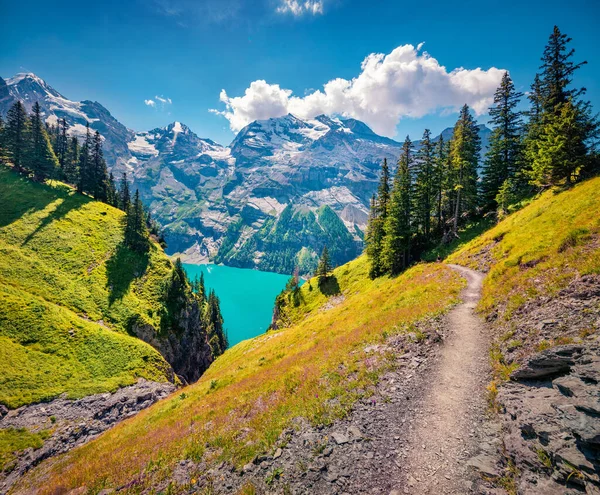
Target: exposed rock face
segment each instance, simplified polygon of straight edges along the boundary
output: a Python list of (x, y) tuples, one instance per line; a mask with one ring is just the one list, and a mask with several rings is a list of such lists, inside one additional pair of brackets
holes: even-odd
[(156, 348), (170, 365), (178, 376), (188, 383), (196, 381), (210, 365), (214, 358), (207, 337), (206, 329), (202, 327), (201, 311), (197, 302), (190, 302), (180, 313), (177, 320), (179, 329), (171, 331), (163, 335), (152, 326), (148, 325), (132, 325), (132, 331), (137, 337)]
[(161, 383), (151, 382), (141, 379), (137, 384), (122, 388), (112, 394), (108, 393), (92, 395), (78, 400), (56, 399), (51, 402), (31, 405), (7, 412), (0, 420), (0, 430), (12, 428), (26, 428), (34, 432), (46, 430), (50, 430), (51, 434), (42, 447), (36, 450), (30, 448), (20, 454), (15, 461), (0, 474), (0, 493), (6, 493), (15, 481), (27, 471), (45, 459), (65, 452), (94, 438), (123, 419), (132, 416), (173, 392), (176, 387), (171, 383)]
[(515, 380), (502, 388), (498, 398), (504, 409), (505, 434), (504, 439), (505, 446), (521, 472), (520, 489), (522, 493), (580, 493), (583, 489), (588, 493), (598, 493), (600, 483), (600, 344), (560, 346), (529, 358), (521, 370), (512, 374)]
[(499, 342), (506, 363), (517, 363), (518, 367), (511, 375), (511, 381), (500, 387), (498, 397), (504, 429), (503, 439), (506, 453), (521, 473), (517, 478), (519, 494), (555, 494), (600, 493), (600, 333), (600, 275), (587, 275), (574, 280), (556, 295), (540, 297), (527, 303), (514, 314), (508, 323), (499, 325), (506, 331)]

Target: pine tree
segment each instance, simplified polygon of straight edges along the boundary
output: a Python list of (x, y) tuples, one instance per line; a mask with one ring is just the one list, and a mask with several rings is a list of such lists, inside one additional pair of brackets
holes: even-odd
[(481, 143), (476, 122), (471, 115), (469, 108), (465, 103), (460, 112), (459, 118), (455, 126), (450, 147), (450, 164), (456, 177), (454, 202), (453, 235), (458, 237), (458, 221), (464, 212), (473, 212), (477, 204), (477, 187), (478, 177), (477, 170)]
[(115, 181), (113, 173), (111, 171), (107, 184), (107, 203), (112, 206), (118, 207), (118, 195)]
[(402, 147), (402, 152), (398, 164), (398, 168), (395, 175), (390, 198), (389, 209), (384, 228), (385, 234), (383, 241), (382, 258), (384, 269), (392, 274), (396, 274), (403, 270), (408, 265), (410, 254), (410, 246), (412, 234), (411, 219), (411, 198), (412, 194), (411, 171), (414, 161), (412, 143), (408, 135)]
[(389, 200), (390, 196), (389, 175), (389, 168), (387, 162), (384, 158), (378, 190), (377, 197), (374, 197), (371, 203), (371, 209), (365, 238), (366, 248), (366, 253), (370, 260), (371, 264), (369, 273), (371, 278), (375, 278), (379, 276), (383, 273), (381, 258), (382, 243), (384, 234), (384, 225), (387, 214)]
[(130, 205), (126, 213), (125, 219), (124, 240), (126, 245), (131, 249), (139, 253), (144, 253), (148, 251), (150, 244), (149, 236), (146, 223), (143, 205), (139, 196), (139, 192), (137, 189), (133, 201)]
[(41, 115), (41, 109), (39, 103), (35, 102), (30, 122), (29, 165), (34, 175), (34, 179), (41, 182), (48, 178), (54, 177), (59, 164), (53, 149)]
[(75, 185), (79, 184), (79, 146), (77, 137), (73, 136), (69, 139), (63, 170), (64, 179), (69, 183)]
[(130, 190), (126, 172), (123, 172), (122, 177), (120, 181), (119, 188), (119, 206), (123, 211), (127, 211), (131, 202)]
[(450, 172), (449, 159), (449, 150), (450, 142), (446, 142), (441, 134), (435, 146), (435, 167), (434, 171), (435, 193), (435, 203), (436, 229), (438, 236), (444, 232), (444, 227), (446, 220), (449, 216), (447, 212), (450, 207), (453, 190), (452, 177)]
[(489, 147), (483, 169), (482, 186), (482, 204), (486, 210), (496, 209), (495, 199), (500, 189), (506, 180), (515, 178), (523, 162), (522, 154), (523, 150), (521, 134), (522, 126), (521, 112), (516, 109), (523, 94), (515, 90), (513, 82), (509, 74), (505, 72), (499, 87), (495, 92), (493, 105), (489, 110), (490, 119), (493, 129)]
[(207, 298), (204, 274), (202, 271), (199, 278), (197, 281), (196, 288), (196, 293), (199, 298), (202, 302), (205, 302)]
[(553, 113), (557, 114), (559, 105), (563, 105), (570, 100), (577, 101), (579, 97), (585, 93), (585, 89), (570, 88), (574, 74), (578, 69), (587, 64), (587, 60), (576, 64), (571, 60), (575, 52), (575, 49), (568, 49), (567, 45), (573, 40), (563, 33), (555, 25), (553, 31), (550, 36), (542, 57), (541, 73), (541, 88), (543, 96), (542, 104), (544, 113)]
[(431, 231), (431, 216), (436, 193), (436, 169), (434, 144), (431, 140), (431, 134), (429, 129), (425, 129), (421, 142), (421, 147), (416, 155), (415, 167), (416, 169), (414, 191), (414, 208), (415, 218), (419, 227), (420, 232), (423, 236), (426, 242), (429, 240)]
[(387, 210), (390, 197), (390, 178), (389, 169), (386, 158), (384, 158), (381, 173), (380, 182), (378, 188), (377, 195), (378, 203), (378, 217), (385, 219), (387, 215)]
[[(555, 26), (543, 54), (541, 67), (542, 72), (539, 78), (539, 92), (535, 99), (541, 101), (541, 113), (538, 124), (529, 130), (536, 135), (528, 137), (527, 157), (530, 164), (529, 174), (531, 183), (539, 187), (550, 186), (565, 181), (570, 182), (577, 179), (590, 162), (589, 158), (590, 144), (594, 145), (598, 137), (598, 120), (592, 116), (590, 102), (582, 100), (586, 88), (572, 88), (573, 74), (587, 62), (574, 63), (572, 59), (574, 55), (574, 50), (567, 47), (572, 40)], [(564, 160), (566, 157), (561, 150), (568, 150), (571, 154), (568, 158), (572, 165), (567, 165)], [(556, 152), (560, 153), (554, 157), (550, 156)], [(565, 132), (560, 137), (558, 132)]]
[(21, 101), (17, 101), (12, 105), (7, 114), (5, 137), (6, 152), (8, 160), (12, 162), (17, 172), (21, 173), (24, 171), (25, 161), (27, 157), (29, 136), (29, 122), (26, 111)]
[(107, 202), (109, 195), (109, 180), (106, 163), (104, 159), (102, 147), (102, 139), (100, 133), (96, 131), (93, 138), (93, 143), (91, 151), (91, 166), (93, 170), (93, 184), (91, 192), (93, 194), (94, 198), (100, 201)]
[(58, 159), (59, 165), (65, 176), (64, 171), (66, 167), (66, 160), (67, 162), (69, 143), (67, 134), (68, 126), (64, 118), (58, 121), (56, 138), (55, 153)]
[(319, 285), (321, 285), (329, 279), (330, 273), (332, 269), (329, 255), (328, 251), (327, 246), (324, 246), (318, 265), (317, 269), (317, 273)]
[(576, 179), (577, 174), (587, 163), (587, 152), (585, 126), (580, 120), (581, 114), (570, 100), (563, 104), (559, 104), (557, 109), (558, 113), (546, 122), (539, 140), (538, 150), (533, 165), (531, 174), (536, 186), (545, 187), (560, 183), (564, 178), (569, 183)]
[(86, 136), (82, 145), (79, 150), (78, 175), (79, 180), (77, 186), (79, 192), (85, 192), (93, 194), (95, 186), (95, 168), (91, 156), (91, 152), (93, 145), (89, 125), (88, 123), (86, 126)]
[(209, 345), (211, 346), (213, 357), (217, 357), (223, 353), (228, 348), (228, 340), (223, 325), (224, 321), (221, 312), (219, 299), (213, 290), (211, 290), (208, 297), (206, 308), (207, 333), (208, 335)]

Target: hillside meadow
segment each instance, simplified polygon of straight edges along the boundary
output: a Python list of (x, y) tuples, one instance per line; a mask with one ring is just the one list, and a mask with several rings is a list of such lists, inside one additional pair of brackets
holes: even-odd
[(168, 477), (181, 459), (214, 463), (225, 459), (239, 468), (259, 454), (269, 452), (283, 430), (292, 424), (294, 418), (303, 417), (315, 424), (327, 424), (348, 414), (356, 400), (369, 394), (369, 389), (394, 360), (392, 356), (367, 357), (364, 349), (368, 344), (384, 342), (392, 334), (409, 331), (416, 321), (443, 313), (455, 302), (464, 283), (461, 277), (442, 264), (419, 264), (396, 278), (368, 279), (368, 262), (364, 256), (333, 271), (341, 296), (328, 300), (317, 288), (317, 281), (313, 279), (301, 288), (301, 302), (296, 312), (293, 325), (238, 344), (216, 360), (198, 382), (122, 423), (90, 443), (37, 468), (18, 484), (15, 493), (27, 493), (34, 485), (39, 493), (56, 493), (84, 486), (89, 493), (96, 493), (106, 487), (117, 488), (135, 479), (135, 490), (155, 485)]

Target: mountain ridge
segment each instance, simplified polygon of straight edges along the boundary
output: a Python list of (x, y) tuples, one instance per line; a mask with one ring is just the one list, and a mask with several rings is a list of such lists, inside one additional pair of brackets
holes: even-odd
[[(217, 261), (236, 266), (291, 273), (309, 251), (310, 264), (302, 263), (308, 273), (316, 267), (316, 257), (329, 241), (329, 236), (316, 220), (322, 207), (330, 208), (337, 217), (334, 229), (342, 234), (344, 244), (333, 260), (336, 265), (346, 262), (359, 253), (367, 223), (370, 199), (376, 188), (381, 163), (385, 157), (394, 169), (402, 144), (392, 139), (377, 135), (367, 124), (355, 119), (320, 115), (312, 119), (301, 119), (291, 114), (282, 117), (254, 121), (242, 129), (227, 146), (199, 137), (186, 125), (178, 121), (146, 131), (136, 132), (124, 126), (101, 104), (88, 100), (76, 102), (67, 99), (35, 74), (24, 73), (0, 82), (0, 114), (6, 114), (10, 105), (18, 98), (23, 100), (28, 110), (37, 100), (48, 123), (53, 124), (60, 118), (65, 118), (74, 135), (83, 136), (87, 123), (104, 137), (105, 154), (109, 168), (117, 178), (125, 171), (154, 217), (164, 229), (169, 255), (179, 255), (187, 262)], [(312, 225), (304, 236), (298, 237), (281, 215), (289, 205), (292, 219), (297, 225)], [(276, 234), (274, 228), (289, 241), (283, 248), (267, 241)], [(480, 131), (485, 152), (490, 131), (482, 124)], [(452, 133), (447, 128), (441, 135)], [(417, 139), (413, 146), (420, 147)]]

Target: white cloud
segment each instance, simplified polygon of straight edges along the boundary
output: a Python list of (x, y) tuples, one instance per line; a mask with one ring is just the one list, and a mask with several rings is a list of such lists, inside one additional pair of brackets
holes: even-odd
[(161, 96), (156, 95), (155, 98), (158, 101), (164, 105), (169, 104), (169, 105), (172, 104), (172, 100), (170, 98), (166, 98)]
[(153, 99), (145, 99), (144, 101), (145, 105), (146, 105), (153, 108), (158, 108), (162, 110), (165, 110), (166, 106), (172, 104), (172, 100), (170, 98), (156, 95)]
[(291, 14), (295, 16), (300, 16), (306, 13), (312, 15), (323, 14), (323, 0), (280, 0), (280, 3), (276, 10), (277, 13), (284, 14)]
[(262, 80), (253, 81), (242, 96), (230, 97), (225, 90), (221, 90), (220, 99), (226, 106), (225, 111), (210, 110), (229, 119), (231, 129), (236, 132), (252, 121), (282, 116), (291, 113), (301, 118), (312, 118), (320, 114), (337, 114), (358, 119), (365, 122), (377, 133), (388, 136), (394, 136), (400, 119), (405, 117), (418, 118), (437, 112), (455, 112), (466, 102), (478, 115), (485, 113), (492, 102), (494, 92), (499, 84), (504, 71), (495, 67), (485, 70), (478, 68), (470, 70), (462, 67), (449, 71), (434, 58), (421, 50), (423, 43), (416, 47), (411, 44), (400, 46), (387, 55), (372, 53), (363, 60), (360, 73), (351, 80), (339, 78), (327, 82), (322, 89), (311, 92), (304, 97), (292, 96), (292, 91)]

